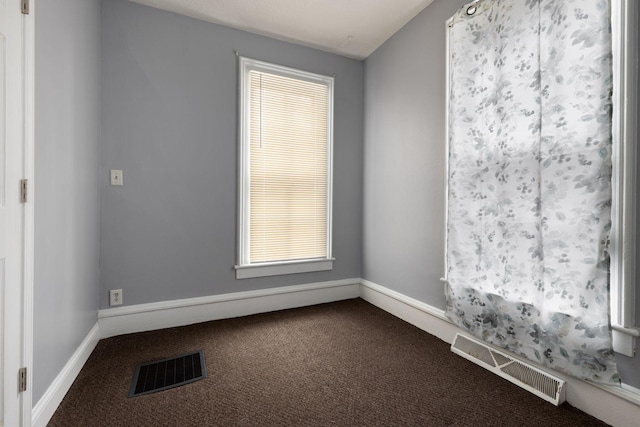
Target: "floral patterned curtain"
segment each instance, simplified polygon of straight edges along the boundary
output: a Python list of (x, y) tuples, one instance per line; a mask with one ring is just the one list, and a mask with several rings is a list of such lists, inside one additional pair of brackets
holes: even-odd
[(612, 91), (610, 9), (609, 0), (483, 0), (463, 7), (452, 19), (449, 30), (450, 54), (450, 82), (447, 253), (447, 317), (480, 338), (551, 368), (600, 383), (619, 383), (612, 345), (609, 321), (608, 266), (607, 242), (611, 223), (611, 95)]

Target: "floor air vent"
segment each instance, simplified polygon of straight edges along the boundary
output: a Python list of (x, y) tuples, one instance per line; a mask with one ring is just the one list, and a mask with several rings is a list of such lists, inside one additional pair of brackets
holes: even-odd
[(530, 365), (495, 349), (482, 342), (458, 333), (455, 338), (451, 348), (453, 352), (483, 367), (549, 402), (558, 405), (564, 402), (565, 398), (564, 381)]
[(183, 355), (178, 357), (140, 364), (135, 369), (134, 375), (129, 393), (129, 397), (133, 397), (153, 393), (187, 384), (202, 379), (206, 377), (206, 367), (203, 353), (201, 349), (200, 351)]

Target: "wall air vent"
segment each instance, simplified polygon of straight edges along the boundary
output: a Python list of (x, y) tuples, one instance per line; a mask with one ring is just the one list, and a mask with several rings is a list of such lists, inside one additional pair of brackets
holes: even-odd
[(451, 351), (494, 373), (545, 400), (557, 406), (565, 401), (565, 381), (549, 374), (531, 365), (493, 348), (487, 344), (473, 338), (458, 333), (451, 347)]

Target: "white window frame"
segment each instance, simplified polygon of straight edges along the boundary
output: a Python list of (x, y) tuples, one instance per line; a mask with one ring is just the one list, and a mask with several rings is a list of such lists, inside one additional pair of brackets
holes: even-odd
[(636, 0), (612, 0), (612, 9), (613, 87), (613, 116), (612, 129), (614, 153), (612, 184), (612, 225), (610, 247), (610, 275), (611, 322), (614, 351), (632, 357), (635, 353), (635, 340), (640, 334), (635, 326), (636, 248), (636, 199), (635, 190), (637, 154), (636, 148), (637, 138), (637, 87), (638, 72), (636, 60), (637, 50), (637, 35), (634, 21), (638, 6)]
[[(238, 244), (237, 263), (234, 267), (236, 271), (236, 279), (240, 279), (309, 272), (332, 270), (334, 258), (332, 256), (332, 221), (333, 141), (333, 107), (334, 77), (322, 75), (253, 59), (239, 56), (239, 156), (238, 201)], [(325, 85), (329, 89), (328, 104), (327, 179), (327, 252), (325, 257), (312, 259), (271, 262), (252, 263), (250, 259), (250, 167), (250, 129), (249, 74), (252, 70), (264, 72)]]
[[(637, 39), (636, 29), (634, 21), (638, 7), (637, 0), (612, 0), (613, 99), (612, 135), (613, 139), (612, 210), (612, 225), (610, 247), (610, 302), (613, 348), (615, 352), (631, 357), (635, 356), (636, 339), (640, 334), (635, 325), (636, 275), (635, 267), (636, 257), (636, 195), (637, 131), (635, 123), (637, 119), (638, 89)], [(450, 120), (449, 114), (450, 70), (450, 47), (449, 28), (452, 24), (453, 17), (446, 22), (446, 113), (445, 186), (444, 269), (445, 275), (441, 280), (446, 283), (446, 274), (448, 270), (446, 257), (448, 217), (448, 148)]]

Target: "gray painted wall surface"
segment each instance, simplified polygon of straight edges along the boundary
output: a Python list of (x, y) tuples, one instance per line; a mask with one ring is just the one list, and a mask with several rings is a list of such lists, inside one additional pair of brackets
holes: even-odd
[[(100, 262), (101, 266), (100, 307), (108, 307), (108, 289), (122, 288), (125, 305), (219, 294), (306, 283), (360, 277), (362, 198), (363, 90), (363, 63), (338, 56), (120, 0), (105, 0), (102, 5), (102, 128), (100, 184), (101, 204)], [(233, 266), (236, 261), (237, 95), (237, 62), (234, 49), (249, 57), (323, 74), (335, 74), (333, 253), (336, 259), (333, 271), (265, 278), (236, 280)], [(108, 185), (109, 169), (122, 169), (124, 187), (112, 187)]]
[(445, 144), (445, 22), (466, 0), (436, 0), (365, 60), (365, 110), (363, 254), (363, 277), (367, 279), (437, 307), (444, 307), (443, 286), (439, 279), (443, 276), (444, 228)]
[[(363, 277), (436, 307), (444, 309), (445, 303), (443, 288), (439, 280), (443, 273), (444, 233), (445, 127), (445, 21), (469, 0), (436, 0), (365, 60), (365, 111), (363, 245)], [(618, 356), (619, 368), (623, 381), (640, 388), (640, 357)], [(640, 292), (637, 292), (638, 306), (640, 308)], [(640, 309), (637, 321), (640, 325)]]
[(35, 134), (35, 252), (33, 403), (37, 403), (56, 376), (60, 372), (97, 320), (98, 296), (99, 201), (97, 178), (100, 130), (100, 2), (96, 0), (59, 0), (39, 2), (35, 22), (36, 71), (35, 76), (36, 125)]

